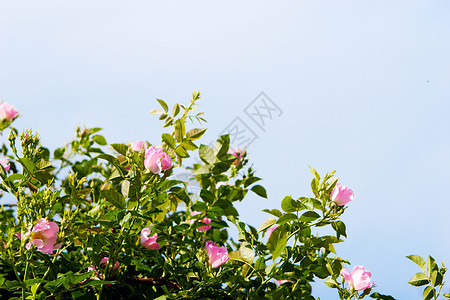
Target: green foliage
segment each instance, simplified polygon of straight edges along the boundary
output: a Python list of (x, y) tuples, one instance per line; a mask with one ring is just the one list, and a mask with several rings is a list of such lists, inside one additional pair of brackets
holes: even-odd
[[(230, 138), (226, 135), (219, 137), (212, 147), (198, 143), (206, 128), (189, 128), (192, 122), (205, 123), (201, 113), (194, 113), (201, 95), (195, 91), (189, 105), (175, 104), (171, 110), (165, 101), (157, 99), (161, 109), (150, 111), (164, 121), (163, 128), (169, 129), (161, 137), (163, 156), (158, 157), (159, 163), (166, 156), (175, 163), (155, 174), (148, 165), (146, 150), (135, 151), (125, 143), (110, 143), (100, 134), (101, 128), (77, 128), (75, 139), (51, 152), (40, 144), (40, 137), (29, 129), (20, 133), (12, 127), (6, 144), (2, 145), (2, 153), (9, 158), (10, 170), (0, 168), (2, 194), (14, 199), (17, 210), (0, 207), (0, 246), (0, 282), (0, 298), (27, 299), (290, 299), (314, 299), (312, 282), (321, 281), (336, 290), (341, 299), (361, 299), (371, 293), (373, 286), (359, 292), (346, 287), (340, 273), (347, 261), (337, 256), (334, 245), (347, 236), (346, 226), (340, 218), (347, 208), (332, 202), (330, 196), (338, 181), (332, 172), (322, 177), (312, 168), (311, 196), (286, 196), (280, 201), (280, 209), (264, 209), (270, 216), (258, 229), (241, 221), (234, 203), (244, 200), (249, 191), (264, 199), (269, 197), (244, 152), (241, 160), (229, 154)], [(442, 286), (445, 267), (439, 268), (430, 256), (427, 264), (421, 257), (412, 255), (408, 257), (423, 270), (409, 281), (416, 286), (426, 285), (423, 299), (437, 299)], [(47, 238), (35, 229), (40, 219), (55, 223), (59, 229), (53, 250), (43, 251), (39, 241)], [(208, 240), (228, 250), (228, 261), (214, 268), (205, 246)], [(197, 194), (188, 188), (191, 181), (175, 180), (178, 167), (188, 169), (200, 188)], [(202, 163), (186, 166), (185, 159), (198, 154)], [(236, 241), (228, 236), (229, 226), (235, 226), (239, 233)], [(320, 235), (317, 228), (333, 228), (332, 235)], [(376, 299), (395, 299), (375, 292), (369, 296)], [(149, 244), (142, 243), (149, 237), (155, 237), (156, 242)], [(2, 121), (2, 131), (12, 124)]]
[[(428, 258), (428, 263), (421, 257), (417, 255), (410, 255), (406, 257), (414, 262), (423, 272), (416, 273), (409, 281), (408, 283), (412, 285), (417, 287), (421, 286), (425, 286), (423, 293), (423, 300), (438, 299), (444, 284), (443, 280), (447, 269), (445, 268), (444, 264), (439, 268), (434, 259), (430, 255)], [(444, 297), (449, 298), (450, 294), (444, 294)]]

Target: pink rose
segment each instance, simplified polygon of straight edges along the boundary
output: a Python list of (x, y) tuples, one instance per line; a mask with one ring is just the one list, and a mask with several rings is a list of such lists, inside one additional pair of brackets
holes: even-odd
[(291, 283), (295, 283), (293, 281), (289, 280), (278, 280), (276, 281), (278, 285), (284, 284), (285, 283), (289, 283), (287, 282)]
[(156, 233), (152, 236), (149, 236), (151, 232), (149, 228), (143, 228), (141, 232), (140, 242), (145, 248), (153, 250), (157, 250), (161, 249), (160, 244), (156, 242), (158, 236)]
[[(106, 267), (108, 263), (109, 258), (107, 257), (103, 257), (100, 262), (99, 265), (99, 267)], [(113, 271), (119, 271), (120, 269), (120, 263), (117, 261), (116, 261), (113, 267)]]
[(150, 148), (145, 151), (145, 155), (144, 166), (151, 171), (156, 174), (161, 172), (171, 167), (172, 165), (172, 161), (169, 155), (168, 155), (160, 148), (156, 148), (152, 145)]
[(5, 102), (2, 102), (0, 105), (0, 120), (4, 120), (10, 121), (17, 117), (18, 115), (18, 111), (11, 105)]
[(354, 200), (354, 195), (353, 191), (345, 186), (338, 183), (333, 190), (330, 196), (331, 201), (335, 202), (338, 206), (342, 206), (353, 200)]
[[(192, 219), (187, 222), (192, 225), (196, 222), (199, 221), (205, 224), (210, 225), (211, 223), (211, 219), (206, 217), (205, 217), (200, 220), (198, 219)], [(196, 230), (199, 232), (203, 232), (208, 230), (211, 229), (211, 226), (201, 226), (196, 228)], [(194, 216), (200, 214), (200, 212), (194, 211), (193, 211), (190, 209), (189, 208), (191, 216)]]
[(57, 244), (55, 247), (55, 245), (57, 238), (57, 234), (59, 231), (58, 225), (54, 222), (48, 222), (46, 219), (42, 218), (37, 221), (36, 225), (32, 229), (32, 231), (27, 233), (25, 237), (28, 237), (30, 234), (30, 242), (26, 244), (26, 249), (29, 250), (33, 245), (37, 247), (39, 251), (49, 254), (53, 254), (53, 249), (59, 248)]
[(370, 282), (371, 278), (372, 275), (370, 271), (364, 271), (364, 266), (358, 265), (356, 266), (355, 266), (352, 273), (351, 273), (345, 268), (341, 270), (341, 274), (350, 286), (354, 289), (358, 291), (364, 290), (372, 286), (374, 282)]
[(242, 161), (243, 157), (243, 149), (242, 151), (239, 147), (236, 149), (231, 148), (227, 153), (228, 154), (230, 154), (236, 157), (238, 158), (232, 163), (235, 165), (237, 165)]
[[(106, 267), (109, 259), (108, 257), (103, 257), (100, 262), (99, 265), (100, 268), (102, 268)], [(120, 264), (117, 260), (113, 266), (113, 272), (116, 272), (120, 270)], [(92, 265), (88, 267), (88, 271), (94, 271), (98, 269), (94, 266)], [(95, 273), (101, 280), (104, 277), (102, 273), (97, 272)], [(109, 284), (106, 286), (110, 286), (113, 284)]]
[(273, 225), (269, 228), (267, 232), (268, 233), (268, 237), (269, 239), (271, 235), (275, 229), (279, 227), (279, 226), (280, 225), (277, 224)]
[(147, 149), (147, 145), (145, 141), (140, 140), (138, 141), (134, 142), (136, 143), (131, 143), (130, 147), (131, 147), (132, 150), (139, 152), (143, 149), (145, 150)]
[(0, 164), (2, 165), (6, 172), (8, 172), (10, 169), (10, 164), (5, 161), (6, 160), (2, 158), (1, 160), (0, 158)]
[(228, 251), (226, 247), (225, 246), (221, 247), (217, 246), (213, 241), (207, 241), (205, 246), (209, 259), (209, 264), (210, 264), (212, 268), (217, 268), (228, 260)]

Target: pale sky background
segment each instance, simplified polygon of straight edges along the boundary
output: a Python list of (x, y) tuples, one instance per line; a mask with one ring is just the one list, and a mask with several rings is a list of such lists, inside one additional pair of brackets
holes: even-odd
[[(39, 130), (44, 146), (54, 149), (72, 138), (77, 125), (101, 126), (109, 143), (145, 139), (153, 143), (160, 143), (161, 122), (148, 113), (158, 106), (154, 98), (164, 99), (170, 104), (189, 101), (192, 91), (199, 89), (202, 94), (200, 110), (205, 112), (209, 129), (203, 141), (206, 145), (239, 116), (259, 137), (248, 148), (251, 159), (268, 192), (268, 200), (251, 195), (239, 206), (242, 220), (256, 227), (269, 216), (259, 211), (267, 207), (278, 208), (284, 195), (311, 196), (309, 165), (323, 173), (336, 169), (341, 182), (354, 190), (356, 197), (344, 215), (349, 239), (336, 247), (338, 255), (349, 260), (354, 265), (361, 264), (371, 271), (378, 291), (402, 299), (421, 299), (422, 290), (406, 283), (420, 269), (404, 257), (409, 254), (432, 255), (439, 262), (443, 261), (450, 265), (450, 238), (448, 232), (450, 165), (449, 113), (450, 107), (450, 0), (392, 1), (229, 1), (225, 4), (211, 1), (12, 1), (0, 0), (0, 99), (14, 105), (22, 114), (15, 127)], [(262, 90), (284, 112), (266, 123), (265, 133), (243, 112)], [(326, 299), (338, 299), (336, 292), (320, 282), (314, 286), (314, 295)], [(450, 292), (450, 283), (444, 291)]]

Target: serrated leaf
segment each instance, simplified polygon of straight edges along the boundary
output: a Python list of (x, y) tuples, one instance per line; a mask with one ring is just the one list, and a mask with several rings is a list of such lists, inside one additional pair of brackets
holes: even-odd
[(65, 148), (63, 147), (59, 147), (61, 148), (58, 148), (55, 150), (53, 156), (54, 154), (54, 159), (60, 159), (62, 156), (63, 158), (63, 156), (65, 152)]
[(410, 284), (414, 286), (422, 286), (429, 283), (428, 278), (428, 276), (424, 273), (417, 273), (407, 282)]
[(267, 198), (267, 194), (265, 188), (263, 186), (259, 185), (256, 185), (252, 187), (251, 190), (252, 191), (258, 195), (259, 196), (265, 198)]
[(229, 135), (227, 134), (219, 137), (215, 143), (214, 148), (214, 154), (216, 157), (220, 157), (227, 154), (228, 150), (229, 150), (230, 140)]
[(273, 231), (268, 240), (267, 245), (268, 248), (272, 255), (272, 258), (274, 262), (281, 254), (286, 247), (287, 239), (288, 241), (288, 236), (284, 226), (279, 226)]
[(208, 164), (212, 164), (214, 163), (216, 159), (214, 154), (214, 150), (210, 147), (205, 145), (200, 145), (199, 151), (199, 155), (201, 160)]
[(175, 117), (180, 111), (180, 105), (177, 103), (176, 103), (173, 108), (172, 111), (172, 116)]
[(198, 149), (198, 148), (193, 142), (188, 140), (184, 140), (181, 144), (182, 147), (187, 150), (192, 151)]
[(291, 221), (297, 219), (297, 216), (295, 214), (289, 213), (287, 213), (283, 215), (277, 220), (277, 224), (281, 225)]
[(174, 137), (176, 141), (180, 142), (184, 139), (185, 131), (185, 126), (184, 122), (180, 119), (179, 119), (175, 121), (174, 132)]
[(332, 278), (332, 277), (330, 277), (328, 278), (323, 282), (329, 287), (332, 288), (338, 288), (339, 286), (335, 279)]
[(98, 144), (103, 146), (108, 144), (107, 143), (107, 142), (105, 138), (101, 135), (94, 135), (93, 137), (92, 135), (92, 140)]
[(154, 109), (150, 111), (150, 114), (155, 115), (164, 113), (159, 109)]
[(195, 128), (190, 130), (186, 133), (186, 137), (190, 139), (191, 140), (196, 140), (200, 138), (206, 131), (207, 130), (206, 128), (202, 129), (198, 128)]
[(15, 173), (15, 174), (10, 175), (4, 180), (7, 181), (24, 180), (26, 180), (26, 177), (23, 175), (19, 173)]
[(250, 244), (245, 242), (243, 242), (240, 247), (239, 251), (240, 255), (243, 259), (245, 261), (249, 263), (253, 263), (255, 255), (255, 253), (253, 249), (249, 248), (250, 246)]
[(276, 219), (272, 218), (269, 218), (267, 219), (262, 223), (257, 232), (258, 233), (262, 232), (263, 231), (264, 231), (270, 227), (274, 224), (276, 223)]
[(297, 210), (297, 206), (295, 201), (293, 200), (291, 196), (286, 196), (282, 201), (281, 206), (282, 210), (286, 212), (293, 212)]
[(421, 257), (417, 255), (408, 255), (410, 256), (405, 256), (412, 261), (421, 268), (421, 269), (424, 273), (427, 272), (427, 268), (426, 261)]
[(100, 197), (103, 198), (115, 206), (120, 209), (125, 209), (126, 205), (125, 199), (122, 194), (114, 190), (102, 190), (104, 191), (100, 191)]
[(168, 106), (164, 101), (160, 99), (156, 99), (159, 103), (166, 113), (168, 112), (169, 108)]
[(44, 169), (52, 166), (52, 163), (49, 161), (42, 159), (40, 159), (36, 164), (35, 166), (39, 169)]
[(185, 158), (189, 157), (189, 155), (187, 151), (180, 145), (175, 149), (175, 153), (179, 156), (183, 158)]
[(428, 258), (428, 275), (430, 278), (433, 271), (438, 271), (439, 269), (438, 265), (436, 263), (434, 258), (430, 256)]
[(338, 236), (339, 239), (340, 235), (347, 237), (346, 232), (346, 226), (344, 222), (338, 220), (338, 221), (333, 222), (332, 225), (333, 228), (336, 232)]
[(425, 288), (423, 294), (423, 300), (429, 300), (433, 298), (435, 294), (435, 291), (433, 287), (429, 286)]
[(125, 156), (128, 149), (128, 146), (127, 146), (123, 144), (120, 144), (117, 143), (109, 145), (116, 151), (120, 154)]
[(308, 211), (306, 212), (300, 216), (300, 221), (307, 223), (311, 222), (321, 217), (320, 216), (318, 213), (317, 213), (313, 211)]
[(310, 168), (311, 173), (313, 173), (318, 182), (319, 180), (320, 182), (320, 178), (321, 179), (319, 174), (315, 169), (310, 166), (309, 168)]
[(35, 169), (35, 167), (32, 161), (26, 158), (19, 158), (19, 161), (20, 163), (24, 168), (26, 170), (31, 174), (33, 174)]
[(377, 292), (375, 292), (371, 294), (370, 297), (375, 299), (384, 300), (396, 300), (395, 298), (389, 295), (384, 295)]
[(272, 210), (267, 209), (263, 209), (262, 211), (273, 215), (277, 217), (281, 217), (283, 214), (282, 212), (277, 209), (270, 209)]
[(172, 135), (167, 133), (163, 133), (162, 136), (162, 140), (170, 147), (168, 148), (175, 149), (176, 147), (176, 142)]

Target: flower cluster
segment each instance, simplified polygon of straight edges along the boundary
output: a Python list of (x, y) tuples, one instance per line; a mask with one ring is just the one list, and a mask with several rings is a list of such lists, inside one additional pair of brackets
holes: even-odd
[[(201, 226), (196, 228), (197, 231), (199, 232), (203, 232), (208, 230), (211, 229), (211, 226), (209, 226), (211, 223), (211, 219), (206, 217), (201, 218), (203, 219), (192, 219), (188, 221), (190, 225), (191, 224), (192, 225), (198, 221), (207, 225), (203, 226)], [(192, 211), (190, 208), (190, 212), (191, 216), (195, 216), (202, 213), (196, 211)]]

